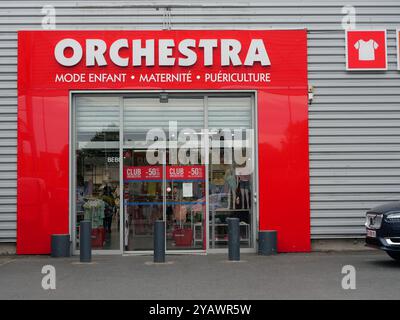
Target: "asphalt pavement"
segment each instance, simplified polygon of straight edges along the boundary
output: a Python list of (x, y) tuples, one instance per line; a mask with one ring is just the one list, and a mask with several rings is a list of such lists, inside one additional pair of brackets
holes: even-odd
[[(94, 256), (91, 264), (79, 264), (79, 257), (63, 258), (53, 258), (46, 256), (0, 256), (0, 299), (181, 299), (368, 299), (400, 299), (400, 264), (390, 259), (385, 253), (378, 251), (363, 251), (361, 252), (326, 252), (280, 254), (273, 256), (259, 256), (255, 254), (242, 254), (242, 262), (228, 262), (225, 255), (220, 254), (198, 255), (168, 255), (166, 264), (152, 264), (152, 256)], [(56, 274), (55, 280), (56, 288), (44, 290), (42, 286), (42, 268), (46, 265), (54, 266)], [(347, 274), (342, 274), (343, 268), (346, 264), (355, 268), (355, 289), (343, 289), (342, 280)]]

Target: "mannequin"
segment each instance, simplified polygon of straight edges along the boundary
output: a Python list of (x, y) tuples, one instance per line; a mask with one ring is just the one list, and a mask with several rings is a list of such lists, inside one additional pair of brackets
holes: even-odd
[(244, 199), (245, 200), (246, 198), (246, 210), (247, 209), (249, 209), (249, 203), (250, 191), (250, 187), (249, 176), (242, 176), (240, 179), (240, 189), (242, 200), (242, 209), (245, 209), (244, 203), (245, 203)]
[(175, 186), (173, 187), (172, 196), (172, 200), (176, 203), (173, 209), (174, 215), (174, 219), (179, 226), (181, 229), (183, 225), (183, 224), (186, 220), (187, 214), (187, 210), (186, 206), (181, 204), (182, 199), (182, 195), (179, 189)]
[(93, 192), (93, 182), (92, 178), (89, 178), (88, 181), (85, 182), (85, 189), (84, 191), (85, 195), (90, 196), (92, 196)]
[(227, 209), (231, 209), (231, 200), (233, 209), (236, 209), (236, 192), (237, 184), (236, 179), (234, 175), (233, 171), (234, 170), (230, 167), (226, 169), (224, 178), (226, 185), (227, 183), (228, 191), (228, 200)]
[(250, 180), (251, 176), (246, 168), (237, 168), (236, 172), (241, 195), (242, 209), (245, 209), (245, 202), (246, 204), (246, 209), (250, 209), (250, 201), (249, 203), (250, 197)]
[(174, 217), (176, 221), (179, 225), (181, 227), (186, 220), (187, 214), (187, 210), (186, 206), (179, 204), (177, 204), (174, 209)]

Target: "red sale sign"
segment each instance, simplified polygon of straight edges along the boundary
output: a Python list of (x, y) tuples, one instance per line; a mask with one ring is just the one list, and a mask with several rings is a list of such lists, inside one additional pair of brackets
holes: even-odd
[(130, 166), (128, 167), (124, 167), (124, 180), (158, 180), (162, 179), (162, 167), (160, 166), (138, 166), (136, 167)]
[[(166, 180), (205, 180), (205, 167), (201, 165), (194, 165), (182, 166), (176, 165), (178, 166), (166, 166)], [(162, 166), (124, 166), (124, 180), (132, 180), (136, 181), (151, 180), (161, 180), (163, 177), (163, 170)]]
[(387, 70), (387, 55), (386, 34), (386, 30), (346, 30), (346, 69), (351, 71), (352, 70)]
[(205, 178), (205, 167), (201, 165), (196, 165), (194, 166), (167, 166), (167, 180), (204, 180)]

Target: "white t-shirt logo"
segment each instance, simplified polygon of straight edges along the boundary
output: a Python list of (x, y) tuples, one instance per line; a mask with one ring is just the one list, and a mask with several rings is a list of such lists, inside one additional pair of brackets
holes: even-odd
[(378, 43), (371, 39), (367, 41), (362, 40), (358, 40), (354, 45), (354, 47), (358, 50), (359, 56), (359, 60), (362, 61), (371, 61), (375, 60), (375, 51), (378, 47)]

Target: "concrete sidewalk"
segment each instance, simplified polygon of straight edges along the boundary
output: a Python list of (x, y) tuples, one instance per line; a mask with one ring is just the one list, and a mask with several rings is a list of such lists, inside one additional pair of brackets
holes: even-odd
[[(93, 264), (79, 264), (79, 257), (65, 258), (52, 258), (45, 256), (6, 256), (0, 257), (0, 299), (400, 299), (400, 265), (379, 251), (358, 252), (313, 253), (303, 254), (283, 254), (267, 257), (250, 254), (242, 254), (242, 262), (226, 262), (226, 255), (212, 254), (205, 256), (197, 255), (167, 256), (167, 264), (153, 265), (151, 256), (93, 256)], [(48, 263), (56, 268), (56, 290), (43, 290), (41, 286), (42, 277), (41, 268)], [(356, 290), (343, 290), (340, 284), (344, 275), (340, 273), (344, 265), (353, 265), (356, 269)]]

